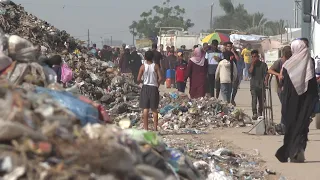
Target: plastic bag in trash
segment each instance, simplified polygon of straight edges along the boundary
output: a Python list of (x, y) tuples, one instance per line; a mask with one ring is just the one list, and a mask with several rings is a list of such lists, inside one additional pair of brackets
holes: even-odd
[(138, 142), (143, 143), (148, 143), (154, 145), (158, 145), (161, 141), (160, 137), (155, 134), (154, 132), (150, 132), (143, 130), (129, 129), (127, 129), (123, 132), (133, 139)]
[(61, 68), (61, 81), (64, 83), (66, 83), (72, 80), (73, 75), (72, 71), (68, 66), (66, 63), (64, 63)]
[(15, 35), (11, 35), (13, 36), (10, 36), (8, 42), (8, 46), (9, 56), (14, 60), (21, 62), (26, 62), (35, 61), (38, 59), (36, 58), (37, 52), (36, 54), (37, 48), (33, 46), (33, 44), (29, 41), (25, 39)]
[(229, 176), (228, 175), (227, 177), (223, 171), (218, 171), (220, 172), (214, 172), (209, 174), (208, 178), (205, 180), (233, 180), (233, 178)]
[(161, 108), (159, 113), (162, 115), (164, 115), (170, 111), (171, 110), (177, 107), (174, 106), (169, 104), (170, 105), (164, 106), (166, 107)]
[(106, 63), (109, 65), (107, 66), (112, 68), (115, 67), (115, 64), (112, 62), (110, 61)]
[(78, 96), (78, 99), (87, 103), (90, 104), (96, 108), (97, 108), (97, 109), (99, 113), (99, 119), (107, 123), (111, 123), (111, 120), (109, 115), (101, 104), (99, 104), (91, 100), (84, 96)]
[(97, 75), (91, 72), (89, 74), (93, 82), (94, 81), (95, 81), (99, 79)]
[(62, 106), (68, 109), (74, 113), (81, 122), (82, 127), (88, 123), (99, 123), (99, 113), (97, 109), (98, 108), (96, 108), (90, 104), (86, 103), (74, 96), (70, 93), (63, 91), (56, 91), (45, 88), (40, 87), (36, 87), (36, 93), (45, 93), (50, 95), (53, 99), (57, 100), (60, 104)]

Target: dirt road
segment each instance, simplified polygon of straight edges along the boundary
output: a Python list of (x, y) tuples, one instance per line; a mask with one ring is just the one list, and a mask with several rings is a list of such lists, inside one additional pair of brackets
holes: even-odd
[[(281, 173), (285, 177), (289, 180), (320, 180), (320, 172), (318, 173), (320, 165), (320, 130), (315, 130), (315, 125), (313, 122), (310, 127), (309, 140), (306, 152), (306, 163), (301, 164), (283, 163), (278, 162), (274, 155), (276, 151), (282, 144), (283, 136), (263, 136), (249, 135), (242, 133), (249, 130), (251, 128), (242, 128), (218, 129), (211, 132), (209, 134), (201, 135), (203, 139), (207, 139), (209, 140), (215, 138), (230, 142), (231, 143), (245, 151), (252, 152), (253, 149), (258, 149), (262, 158), (262, 159), (266, 161), (266, 166), (270, 169), (274, 170)], [(237, 107), (245, 110), (245, 112), (251, 116), (251, 97), (249, 87), (249, 82), (242, 82), (236, 98)], [(273, 92), (273, 101), (274, 117), (276, 122), (280, 122), (280, 111), (281, 109), (279, 100), (276, 94)], [(161, 88), (161, 92), (168, 91), (167, 89)]]
[[(276, 151), (282, 144), (283, 136), (262, 136), (248, 135), (241, 133), (249, 129), (248, 128), (242, 129), (243, 128), (218, 130), (213, 132), (213, 136), (232, 142), (235, 145), (245, 150), (258, 149), (263, 158), (266, 162), (266, 165), (270, 168), (282, 173), (285, 177), (289, 179), (300, 180), (320, 180), (320, 172), (318, 173), (320, 165), (320, 130), (315, 130), (315, 125), (313, 122), (310, 127), (309, 140), (306, 152), (306, 163), (301, 164), (283, 163), (278, 162), (274, 155)], [(251, 114), (251, 97), (249, 87), (249, 82), (243, 82), (241, 85), (236, 98), (237, 106), (239, 108), (245, 109), (246, 113)], [(280, 122), (280, 111), (281, 109), (279, 100), (276, 94), (273, 92), (273, 101), (274, 117), (276, 122)]]

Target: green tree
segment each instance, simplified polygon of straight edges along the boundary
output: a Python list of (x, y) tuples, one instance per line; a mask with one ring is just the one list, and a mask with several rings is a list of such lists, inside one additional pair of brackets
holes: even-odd
[(172, 6), (170, 4), (170, 0), (165, 0), (167, 1), (163, 2), (161, 6), (156, 5), (150, 10), (142, 13), (140, 16), (141, 19), (138, 21), (133, 21), (131, 25), (129, 27), (131, 33), (136, 36), (143, 37), (150, 37), (157, 36), (159, 33), (159, 27), (180, 27), (185, 29), (186, 30), (187, 30), (195, 25), (194, 24), (190, 19), (185, 19), (184, 17), (185, 13), (185, 9), (179, 6), (180, 5)]
[(285, 32), (284, 25), (284, 20), (274, 21), (270, 21), (266, 18), (265, 18), (263, 13), (258, 12), (250, 14), (245, 8), (243, 4), (239, 4), (235, 7), (231, 0), (219, 0), (220, 7), (225, 11), (225, 15), (219, 16), (214, 19), (214, 23), (213, 25), (214, 29), (235, 29), (253, 34), (276, 35)]
[(266, 34), (274, 35), (283, 34), (287, 31), (285, 31), (286, 26), (285, 25), (285, 21), (281, 19), (278, 21), (271, 21), (267, 22), (265, 26), (266, 26), (266, 32), (267, 30)]

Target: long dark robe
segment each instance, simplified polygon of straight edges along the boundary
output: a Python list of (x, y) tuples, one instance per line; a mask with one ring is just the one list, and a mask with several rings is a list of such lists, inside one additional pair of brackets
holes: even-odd
[(131, 53), (127, 53), (127, 52), (123, 54), (120, 60), (119, 65), (121, 72), (122, 73), (131, 73), (130, 64), (130, 63), (132, 59), (131, 55), (129, 54)]
[(275, 155), (280, 162), (288, 162), (288, 158), (295, 159), (298, 154), (306, 149), (308, 132), (309, 132), (310, 118), (312, 114), (314, 109), (315, 103), (319, 100), (317, 90), (317, 83), (315, 77), (309, 80), (308, 86), (308, 90), (302, 95), (298, 95), (294, 87), (286, 69), (283, 68), (283, 72), (284, 80), (283, 85), (282, 114), (286, 128), (283, 146), (279, 148)]
[(197, 98), (204, 97), (206, 93), (206, 82), (208, 67), (208, 62), (206, 59), (204, 66), (200, 66), (196, 64), (190, 60), (188, 63), (186, 76), (185, 79), (190, 78), (190, 87), (189, 91), (191, 99), (192, 98)]
[(138, 83), (137, 80), (138, 75), (139, 71), (140, 68), (142, 64), (142, 60), (140, 56), (137, 53), (137, 51), (135, 51), (131, 53), (132, 59), (132, 61), (130, 65), (132, 73), (134, 78), (134, 82), (137, 83)]

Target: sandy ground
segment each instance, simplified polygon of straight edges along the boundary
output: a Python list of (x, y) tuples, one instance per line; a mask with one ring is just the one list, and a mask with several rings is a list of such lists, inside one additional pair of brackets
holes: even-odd
[[(263, 136), (249, 135), (242, 133), (247, 131), (252, 128), (236, 128), (220, 129), (214, 130), (207, 134), (201, 135), (201, 139), (206, 139), (209, 141), (214, 138), (219, 139), (230, 142), (237, 147), (244, 151), (252, 152), (253, 149), (258, 149), (262, 159), (266, 161), (266, 166), (270, 169), (274, 170), (281, 173), (288, 180), (320, 180), (320, 171), (318, 175), (320, 164), (320, 130), (316, 130), (314, 121), (310, 126), (309, 140), (305, 155), (306, 157), (306, 163), (301, 164), (285, 163), (281, 163), (276, 159), (274, 155), (276, 151), (282, 144), (283, 136)], [(251, 110), (251, 97), (249, 87), (249, 82), (242, 82), (236, 98), (237, 107), (245, 110), (246, 114), (252, 115)], [(274, 118), (276, 122), (280, 122), (280, 112), (281, 108), (279, 100), (276, 94), (277, 93), (273, 93), (273, 100)], [(174, 91), (171, 89), (166, 89), (163, 86), (160, 88), (160, 92), (165, 92)]]

